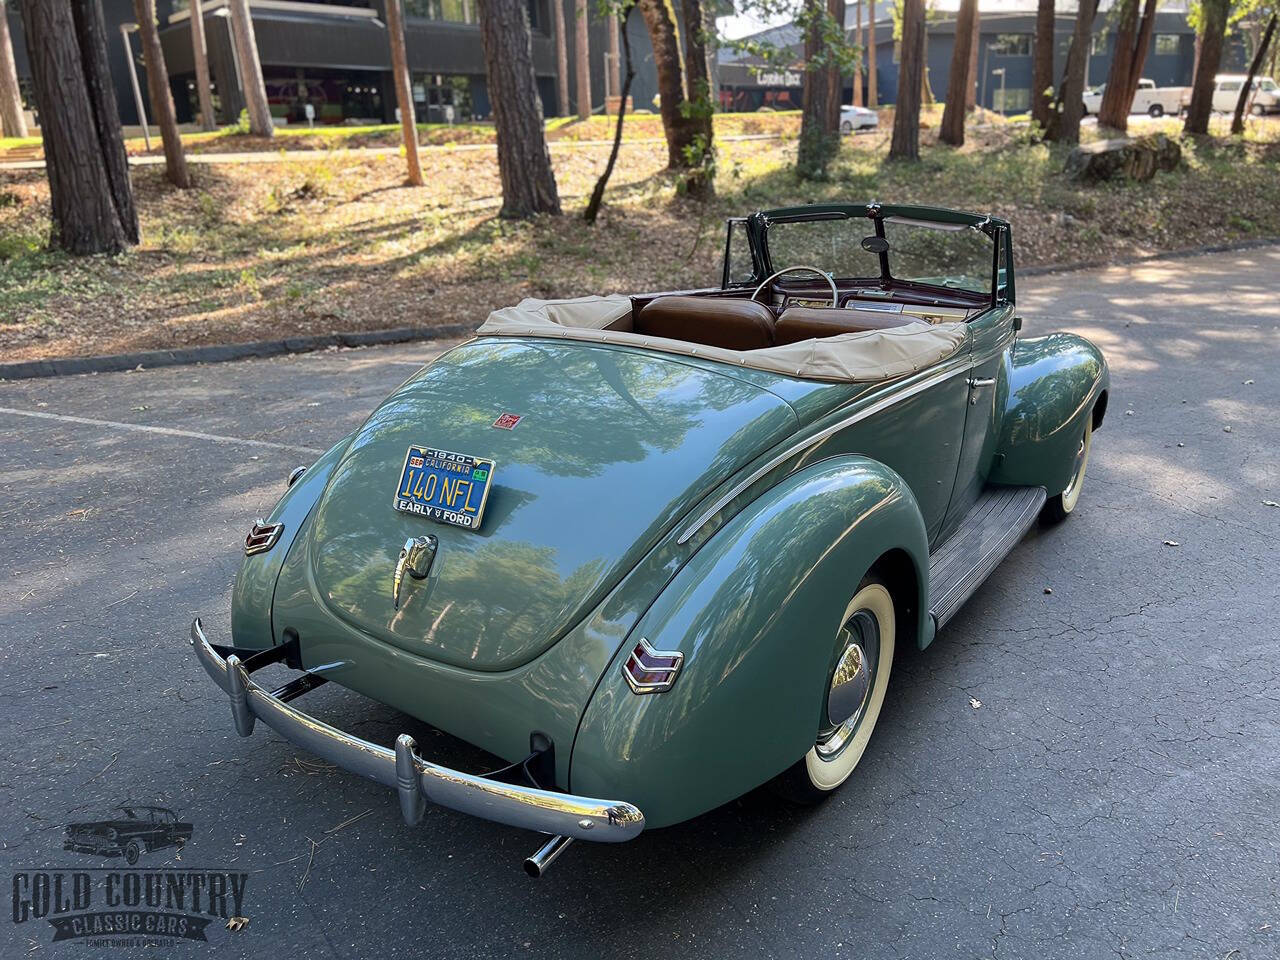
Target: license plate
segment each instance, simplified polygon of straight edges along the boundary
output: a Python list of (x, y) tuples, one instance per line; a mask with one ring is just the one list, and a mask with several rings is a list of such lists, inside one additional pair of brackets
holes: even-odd
[(494, 461), (422, 446), (409, 446), (394, 501), (395, 509), (425, 517), (438, 522), (479, 530), (492, 481)]

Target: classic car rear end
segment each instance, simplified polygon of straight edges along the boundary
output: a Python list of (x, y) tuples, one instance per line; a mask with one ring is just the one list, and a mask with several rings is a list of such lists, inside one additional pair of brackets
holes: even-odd
[[(924, 645), (1010, 550), (1042, 508), (1052, 520), (1073, 510), (1108, 388), (1105, 364), (1092, 344), (1065, 335), (1018, 343), (1009, 225), (990, 217), (878, 205), (780, 210), (731, 223), (721, 290), (531, 303), (494, 314), (475, 338), (414, 375), (349, 436), (299, 476), (270, 515), (251, 531), (233, 599), (232, 646), (210, 643), (197, 621), (191, 634), (200, 662), (230, 697), (237, 730), (247, 736), (259, 718), (299, 744), (397, 790), (407, 822), (418, 822), (428, 801), (554, 835), (528, 865), (537, 874), (574, 838), (613, 842), (702, 813), (778, 775), (788, 794), (819, 798), (842, 783), (862, 756), (884, 699), (896, 644)], [(403, 735), (392, 748), (367, 742), (303, 714), (290, 702), (331, 679), (495, 753), (512, 766), (479, 776), (434, 765)], [(304, 673), (275, 692), (256, 685), (250, 674), (281, 660)], [(841, 263), (819, 271), (795, 262), (839, 249)]]

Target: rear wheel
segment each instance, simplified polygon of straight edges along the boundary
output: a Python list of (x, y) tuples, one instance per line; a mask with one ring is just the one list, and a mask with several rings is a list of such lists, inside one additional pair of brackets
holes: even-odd
[(809, 752), (775, 781), (779, 793), (800, 803), (814, 803), (824, 799), (847, 780), (865, 752), (884, 702), (895, 649), (896, 623), (893, 600), (886, 586), (873, 576), (865, 577), (846, 609), (842, 625), (836, 637), (834, 660), (828, 676), (822, 726)]
[(1158, 118), (1164, 116), (1164, 110), (1161, 104), (1155, 103), (1148, 108), (1148, 114), (1153, 118)]
[(1092, 417), (1085, 425), (1084, 433), (1076, 450), (1072, 476), (1066, 488), (1059, 494), (1047, 500), (1040, 516), (1043, 523), (1052, 524), (1060, 522), (1073, 512), (1078, 502), (1086, 471), (1091, 444), (1092, 430)]
[(847, 135), (853, 132), (853, 124), (849, 121), (845, 121), (841, 123), (840, 129), (841, 133)]

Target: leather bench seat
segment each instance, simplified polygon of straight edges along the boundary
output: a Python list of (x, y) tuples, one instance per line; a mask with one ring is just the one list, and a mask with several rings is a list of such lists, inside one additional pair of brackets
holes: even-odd
[(804, 307), (788, 307), (778, 319), (774, 331), (774, 342), (778, 345), (788, 344), (810, 339), (830, 337), (840, 334), (892, 328), (913, 325), (929, 325), (927, 321), (897, 313), (877, 313), (847, 309)]
[(768, 307), (754, 300), (744, 299), (671, 295), (658, 297), (644, 305), (634, 317), (632, 329), (635, 333), (735, 350), (753, 350), (767, 348), (774, 344), (775, 315)]

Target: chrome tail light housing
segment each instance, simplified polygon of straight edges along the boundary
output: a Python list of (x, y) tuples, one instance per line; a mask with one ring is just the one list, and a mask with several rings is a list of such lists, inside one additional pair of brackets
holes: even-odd
[(269, 524), (262, 518), (257, 518), (245, 540), (244, 549), (245, 556), (249, 556), (269, 551), (277, 542), (284, 528), (283, 524)]
[(634, 694), (660, 693), (671, 689), (682, 666), (684, 655), (679, 651), (657, 651), (642, 637), (629, 655), (623, 667), (623, 675)]

